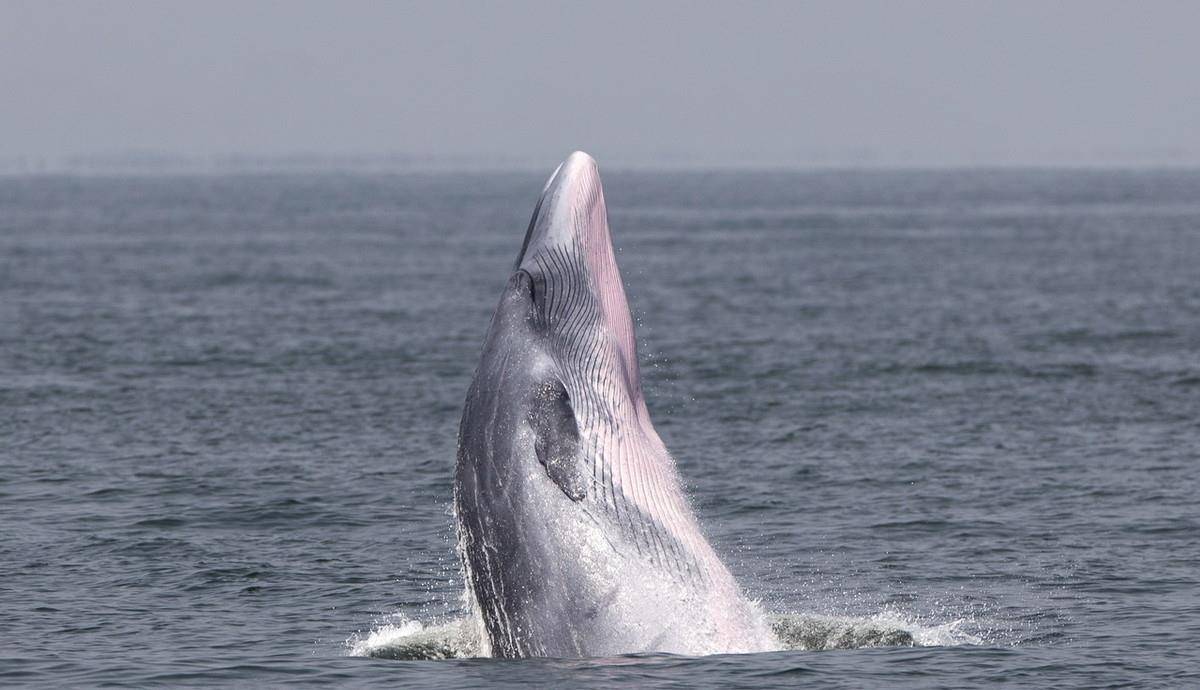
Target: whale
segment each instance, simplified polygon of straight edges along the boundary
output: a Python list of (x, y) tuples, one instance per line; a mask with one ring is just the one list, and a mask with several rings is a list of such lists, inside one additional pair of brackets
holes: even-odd
[(641, 384), (634, 328), (609, 229), (606, 205), (596, 160), (578, 150), (564, 160), (545, 184), (485, 336), (480, 359), (468, 391), (459, 428), (453, 507), (468, 604), (486, 654), (495, 657), (597, 657), (644, 653), (698, 655), (768, 651), (779, 647), (756, 602), (749, 599), (703, 534), (674, 461), (651, 422)]

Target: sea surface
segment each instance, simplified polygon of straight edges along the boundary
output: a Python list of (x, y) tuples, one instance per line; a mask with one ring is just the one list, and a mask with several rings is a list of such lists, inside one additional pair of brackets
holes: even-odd
[(997, 683), (1035, 687), (1197, 687), (1200, 670), (1200, 172), (1071, 170), (651, 173), (602, 170), (618, 258), (635, 315), (648, 404), (714, 546), (769, 616), (787, 652), (695, 658), (649, 655), (610, 659), (501, 661), (483, 658), (466, 622), (450, 509), (457, 424), (483, 336), (550, 165), (541, 172), (0, 178), (0, 685), (88, 686), (278, 685), (752, 687), (958, 687)]

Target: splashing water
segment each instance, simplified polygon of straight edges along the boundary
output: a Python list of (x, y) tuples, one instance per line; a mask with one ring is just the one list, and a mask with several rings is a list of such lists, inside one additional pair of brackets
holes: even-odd
[(900, 646), (951, 646), (984, 644), (982, 639), (960, 630), (965, 621), (960, 619), (933, 626), (922, 625), (893, 613), (885, 613), (867, 617), (835, 616), (812, 614), (782, 614), (771, 617), (771, 628), (785, 649), (808, 651)]
[(472, 619), (465, 617), (441, 623), (424, 624), (420, 621), (406, 618), (401, 614), (395, 614), (386, 617), (364, 637), (354, 634), (346, 642), (348, 655), (403, 660), (436, 660), (485, 656), (482, 640)]
[[(949, 646), (985, 644), (983, 639), (962, 630), (965, 620), (961, 619), (935, 625), (925, 625), (908, 620), (897, 614), (889, 612), (869, 617), (836, 616), (801, 613), (777, 614), (769, 616), (770, 627), (785, 650), (809, 651), (882, 647)], [(365, 636), (354, 634), (346, 642), (347, 655), (402, 660), (436, 660), (487, 656), (475, 621), (468, 617), (427, 624), (396, 613), (384, 618)]]

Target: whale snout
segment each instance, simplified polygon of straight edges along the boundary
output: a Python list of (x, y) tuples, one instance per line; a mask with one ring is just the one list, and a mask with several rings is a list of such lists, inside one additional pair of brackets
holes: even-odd
[(535, 306), (542, 329), (556, 338), (564, 353), (586, 353), (614, 345), (615, 354), (629, 374), (622, 379), (630, 392), (638, 390), (636, 355), (631, 319), (614, 253), (601, 181), (596, 161), (586, 153), (577, 150), (564, 160), (546, 184), (531, 221), (515, 269), (529, 273), (535, 286)]
[(556, 248), (562, 251), (588, 251), (590, 247), (609, 243), (602, 188), (597, 163), (593, 157), (583, 151), (575, 151), (562, 162), (548, 180), (537, 204), (514, 268), (531, 270), (539, 257)]

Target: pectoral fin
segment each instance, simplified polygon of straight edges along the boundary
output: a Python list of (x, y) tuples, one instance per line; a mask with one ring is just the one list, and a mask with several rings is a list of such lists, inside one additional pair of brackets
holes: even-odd
[(534, 444), (537, 457), (551, 479), (572, 501), (582, 500), (586, 495), (586, 486), (581, 464), (579, 431), (569, 396), (561, 381), (556, 379), (539, 385), (534, 394), (534, 400), (530, 410), (529, 421), (535, 435)]

